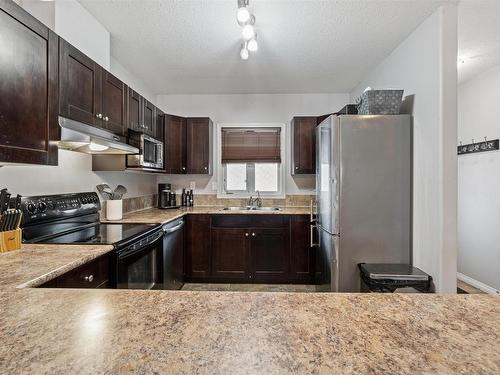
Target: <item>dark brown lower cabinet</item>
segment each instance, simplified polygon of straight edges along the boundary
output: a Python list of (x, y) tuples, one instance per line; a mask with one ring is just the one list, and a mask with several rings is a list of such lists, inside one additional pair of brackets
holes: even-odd
[(311, 283), (314, 282), (315, 274), (315, 247), (311, 247), (311, 234), (310, 219), (308, 215), (294, 215), (290, 217), (290, 237), (291, 249), (290, 253), (291, 259), (290, 278), (297, 282)]
[(111, 273), (110, 262), (110, 257), (113, 255), (105, 254), (92, 261), (55, 278), (40, 286), (40, 287), (45, 288), (105, 288), (110, 286)]
[(289, 282), (289, 242), (288, 227), (282, 227), (280, 228), (265, 228), (251, 229), (250, 235), (251, 245), (250, 249), (251, 267), (251, 273), (250, 277), (255, 282)]
[(244, 228), (212, 228), (212, 275), (214, 279), (247, 281), (250, 277), (249, 251), (249, 231)]
[(209, 278), (211, 274), (211, 261), (210, 263), (211, 250), (210, 215), (188, 215), (186, 219), (186, 236), (185, 259), (185, 270), (186, 278), (192, 281), (198, 280), (203, 280)]
[(188, 215), (187, 219), (186, 264), (185, 272), (187, 282), (210, 282), (301, 283), (310, 283), (314, 281), (314, 257), (309, 241), (309, 215), (249, 215)]

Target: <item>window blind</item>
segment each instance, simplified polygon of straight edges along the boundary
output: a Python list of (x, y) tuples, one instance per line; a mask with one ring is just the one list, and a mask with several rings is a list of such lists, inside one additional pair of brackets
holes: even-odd
[(281, 128), (222, 128), (222, 163), (260, 162), (266, 162), (281, 163), (280, 135)]

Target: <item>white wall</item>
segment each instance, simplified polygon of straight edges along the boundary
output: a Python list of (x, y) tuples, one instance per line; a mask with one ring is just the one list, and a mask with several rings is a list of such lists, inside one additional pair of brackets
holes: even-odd
[(413, 255), (413, 264), (433, 276), (437, 291), (455, 293), (456, 289), (456, 193), (457, 189), (456, 120), (457, 107), (456, 101), (457, 12), (455, 4), (440, 8), (425, 21), (361, 82), (351, 94), (352, 98), (359, 96), (365, 87), (370, 86), (374, 88), (402, 88), (413, 100), (414, 130)]
[(124, 82), (130, 87), (131, 87), (141, 95), (154, 104), (156, 104), (156, 94), (151, 90), (147, 87), (141, 79), (134, 75), (128, 70), (117, 60), (112, 56), (110, 58), (110, 72)]
[[(500, 151), (495, 151), (460, 156), (458, 166), (458, 272), (479, 282), (500, 291)], [(471, 80), (465, 82), (460, 85), (458, 91), (458, 140), (464, 144), (481, 141), (486, 137), (490, 139), (500, 139), (500, 125), (496, 109), (500, 102), (500, 64)]]
[(76, 0), (55, 0), (55, 32), (98, 63), (103, 67), (108, 70), (110, 69), (110, 33)]
[[(349, 102), (349, 94), (251, 94), (247, 95), (157, 95), (157, 105), (168, 113), (184, 116), (208, 116), (216, 123), (281, 123), (286, 124), (286, 158), (285, 162), (286, 174), (285, 182), (287, 194), (314, 194), (315, 181), (313, 176), (302, 176), (292, 177), (290, 173), (290, 134), (289, 123), (293, 116), (318, 115), (334, 112), (340, 109)], [(169, 182), (173, 184), (173, 188), (178, 189), (189, 186), (190, 181), (195, 181), (197, 193), (208, 194), (215, 194), (217, 189), (213, 184), (217, 182), (215, 171), (213, 177), (187, 176), (178, 176), (172, 175), (158, 178), (159, 182)], [(214, 159), (216, 150), (214, 146)]]
[[(0, 186), (7, 186), (12, 192), (26, 195), (41, 194), (52, 194), (68, 192), (92, 191), (97, 184), (105, 182), (114, 185), (120, 183), (126, 186), (130, 192), (125, 197), (129, 197), (152, 194), (156, 191), (156, 176), (129, 172), (92, 172), (90, 155), (69, 151), (59, 150), (59, 165), (55, 167), (25, 166), (8, 166), (0, 168)], [(110, 34), (94, 17), (75, 0), (57, 0), (53, 2), (41, 2), (37, 0), (23, 0), (18, 3), (34, 16), (39, 19), (58, 34), (107, 69), (153, 101), (156, 96), (115, 60), (110, 67)]]

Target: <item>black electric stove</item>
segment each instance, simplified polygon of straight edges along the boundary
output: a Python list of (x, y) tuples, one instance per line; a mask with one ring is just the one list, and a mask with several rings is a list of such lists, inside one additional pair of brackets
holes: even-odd
[(22, 207), (24, 217), (23, 226), (23, 242), (27, 243), (64, 244), (112, 244), (118, 249), (127, 245), (130, 241), (162, 228), (156, 224), (137, 224), (103, 223), (99, 221), (99, 211), (101, 207), (99, 199), (96, 193), (90, 193), (78, 193), (46, 196), (28, 197), (23, 198)]
[[(22, 225), (24, 243), (54, 244), (111, 244), (115, 248), (109, 271), (112, 279), (110, 284), (112, 288), (135, 289), (164, 289), (164, 241), (165, 231), (161, 224), (137, 224), (103, 223), (99, 222), (100, 200), (95, 192), (46, 196), (26, 197), (22, 199), (22, 206), (24, 221)], [(63, 245), (60, 251), (64, 251)]]

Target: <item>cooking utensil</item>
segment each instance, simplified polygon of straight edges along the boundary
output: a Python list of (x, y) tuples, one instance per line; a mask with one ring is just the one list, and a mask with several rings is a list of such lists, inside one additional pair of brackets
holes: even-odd
[(122, 199), (123, 195), (127, 193), (127, 188), (122, 185), (117, 185), (117, 186), (114, 191), (113, 195), (113, 199)]
[(98, 191), (105, 200), (109, 200), (113, 199), (113, 190), (106, 184), (99, 184), (101, 185), (97, 185), (96, 187)]
[(14, 208), (20, 211), (21, 207), (22, 196), (18, 194), (17, 195), (15, 199)]

